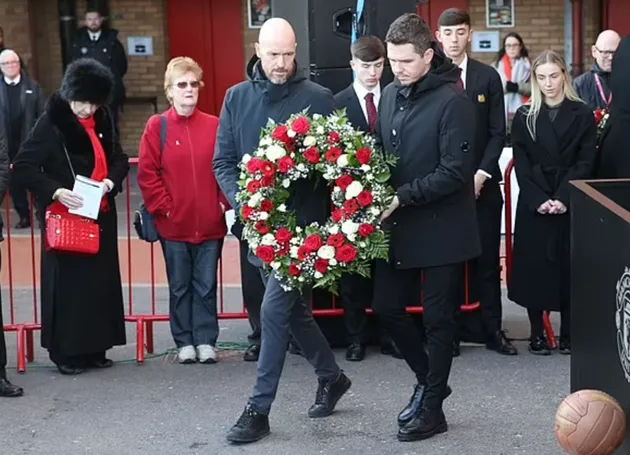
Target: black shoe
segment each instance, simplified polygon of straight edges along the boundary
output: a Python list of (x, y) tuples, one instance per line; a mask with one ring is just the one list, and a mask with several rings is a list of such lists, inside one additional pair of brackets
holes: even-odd
[(236, 423), (229, 431), (226, 437), (227, 441), (234, 443), (251, 443), (259, 440), (270, 434), (270, 430), (268, 416), (257, 412), (252, 409), (248, 404)]
[(0, 377), (0, 397), (18, 397), (23, 396), (24, 392), (22, 388), (14, 385), (5, 378)]
[(24, 229), (30, 227), (30, 220), (27, 218), (20, 218), (19, 222), (15, 225), (15, 229)]
[(570, 355), (571, 353), (571, 342), (569, 338), (561, 337), (559, 343), (558, 350), (560, 354), (566, 355)]
[(114, 363), (112, 360), (105, 358), (101, 359), (92, 360), (87, 367), (91, 368), (102, 369), (110, 368), (112, 367)]
[(540, 335), (535, 338), (530, 340), (528, 348), (531, 353), (535, 355), (550, 355), (550, 349), (545, 336), (544, 335)]
[[(398, 415), (398, 422), (399, 428), (410, 422), (418, 413), (422, 406), (426, 386), (420, 384), (416, 384), (413, 394), (408, 404)], [(443, 400), (447, 399), (451, 395), (452, 391), (451, 387), (447, 385), (444, 393)]]
[(62, 375), (76, 375), (80, 374), (84, 372), (84, 369), (73, 365), (64, 365), (58, 364), (57, 367), (59, 371)]
[(254, 362), (258, 361), (260, 352), (260, 345), (256, 344), (251, 344), (247, 349), (244, 354), (244, 358), (243, 356), (244, 361)]
[(517, 349), (513, 345), (507, 338), (504, 331), (500, 330), (496, 332), (486, 344), (486, 348), (489, 350), (492, 350), (504, 355), (517, 355), (518, 353)]
[(365, 356), (365, 346), (358, 342), (352, 342), (348, 347), (346, 351), (346, 359), (349, 361), (362, 361)]
[(308, 409), (308, 416), (311, 418), (320, 418), (328, 416), (332, 414), (338, 401), (350, 388), (352, 383), (348, 377), (341, 371), (339, 378), (334, 381), (321, 379), (319, 379), (319, 383), (314, 404)]
[(422, 408), (418, 414), (409, 422), (399, 430), (397, 436), (398, 440), (404, 442), (424, 440), (436, 435), (448, 431), (448, 426), (444, 414), (441, 409), (435, 410), (434, 409)]
[(381, 354), (385, 355), (389, 355), (393, 357), (398, 359), (402, 359), (404, 358), (400, 352), (397, 346), (392, 340), (388, 340), (388, 341), (382, 343), (381, 346)]

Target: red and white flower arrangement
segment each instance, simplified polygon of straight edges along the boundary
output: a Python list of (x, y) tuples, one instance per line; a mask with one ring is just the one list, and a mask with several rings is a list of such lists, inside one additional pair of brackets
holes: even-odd
[(599, 109), (594, 111), (595, 120), (597, 127), (597, 133), (598, 137), (601, 135), (605, 127), (610, 116), (608, 109)]
[[(328, 116), (300, 114), (292, 115), (286, 123), (279, 125), (271, 121), (263, 130), (258, 148), (250, 155), (245, 155), (241, 161), (238, 200), (241, 205), (240, 214), (244, 224), (243, 237), (257, 257), (274, 273), (284, 290), (302, 289), (306, 286), (321, 287), (336, 292), (337, 283), (343, 273), (355, 273), (369, 277), (371, 260), (388, 259), (389, 239), (378, 220), (391, 201), (394, 191), (387, 183), (390, 177), (390, 166), (395, 164), (395, 158), (385, 156), (376, 147), (372, 137), (352, 127), (343, 111), (338, 111)], [(317, 175), (321, 175), (328, 183), (331, 191), (332, 215), (323, 226), (315, 223), (302, 227), (296, 225), (295, 214), (287, 208), (292, 182)]]

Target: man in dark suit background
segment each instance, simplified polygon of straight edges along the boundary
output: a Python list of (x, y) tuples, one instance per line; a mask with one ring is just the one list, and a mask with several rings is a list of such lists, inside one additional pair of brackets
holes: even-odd
[[(383, 72), (386, 52), (384, 44), (378, 37), (365, 35), (354, 41), (350, 49), (352, 58), (350, 65), (355, 74), (355, 82), (334, 96), (336, 109), (346, 109), (346, 114), (353, 127), (374, 134), (378, 115), (377, 113), (381, 93), (380, 82)], [(373, 281), (358, 275), (345, 275), (340, 282), (340, 296), (344, 310), (344, 320), (349, 340), (349, 345), (346, 352), (346, 359), (350, 361), (359, 361), (364, 360), (367, 328), (367, 317), (365, 311), (366, 306), (371, 306), (373, 295)], [(381, 353), (399, 358), (401, 355), (389, 336), (381, 331)]]
[[(503, 88), (500, 77), (492, 67), (468, 57), (466, 49), (472, 37), (471, 20), (468, 12), (455, 8), (446, 9), (439, 17), (436, 37), (442, 44), (445, 54), (461, 69), (460, 86), (475, 106), (476, 126), (476, 135), (474, 143), (475, 168), (474, 187), (482, 253), (480, 257), (470, 263), (470, 278), (478, 283), (483, 323), (487, 339), (486, 344), (487, 348), (506, 355), (514, 355), (518, 352), (506, 337), (502, 327), (502, 310), (500, 272), (501, 219), (503, 199), (500, 187), (502, 176), (499, 165), (499, 159), (504, 148), (506, 127), (505, 121)], [(455, 341), (454, 354), (459, 356), (459, 342)]]

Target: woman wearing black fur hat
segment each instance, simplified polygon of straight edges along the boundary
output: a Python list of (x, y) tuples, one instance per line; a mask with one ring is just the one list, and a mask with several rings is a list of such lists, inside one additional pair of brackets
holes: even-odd
[(104, 354), (113, 346), (126, 344), (122, 289), (118, 253), (115, 197), (121, 190), (129, 169), (128, 158), (122, 151), (114, 132), (111, 116), (105, 107), (111, 95), (114, 82), (109, 69), (92, 59), (82, 59), (69, 64), (60, 90), (51, 97), (43, 114), (22, 146), (14, 162), (14, 176), (35, 196), (41, 217), (42, 239), (46, 235), (44, 213), (49, 212), (67, 216), (68, 210), (82, 207), (82, 198), (72, 191), (76, 174), (105, 183), (97, 222), (99, 229), (99, 250), (95, 255), (80, 255), (46, 249), (46, 241), (42, 240), (41, 281), (42, 342), (62, 374), (78, 374), (89, 368), (107, 368), (113, 364)]

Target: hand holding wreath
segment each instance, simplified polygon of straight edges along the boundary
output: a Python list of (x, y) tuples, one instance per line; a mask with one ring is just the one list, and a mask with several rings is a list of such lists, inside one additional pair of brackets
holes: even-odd
[[(252, 155), (246, 155), (239, 166), (241, 170), (237, 200), (243, 205), (239, 212), (244, 224), (243, 237), (260, 260), (273, 270), (280, 284), (285, 290), (300, 289), (306, 286), (322, 287), (335, 291), (338, 280), (343, 273), (357, 273), (369, 278), (371, 261), (378, 258), (388, 259), (388, 234), (381, 228), (380, 217), (392, 201), (393, 189), (387, 185), (394, 159), (386, 160), (382, 153), (376, 150), (372, 137), (352, 127), (348, 122), (344, 112), (336, 112), (327, 117), (315, 114), (311, 118), (304, 113), (293, 115), (285, 124), (277, 125), (271, 121), (263, 131), (259, 146)], [(323, 226), (313, 223), (304, 227), (296, 226), (295, 215), (287, 210), (286, 204), (290, 196), (288, 189), (293, 181), (318, 173), (331, 185), (332, 218)]]

